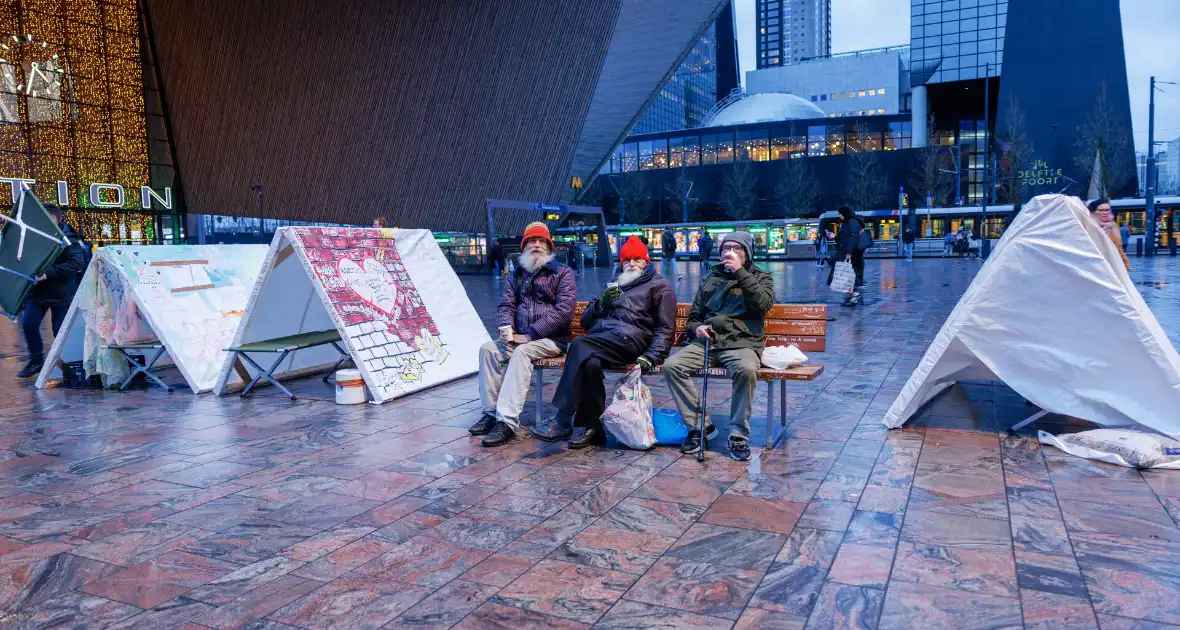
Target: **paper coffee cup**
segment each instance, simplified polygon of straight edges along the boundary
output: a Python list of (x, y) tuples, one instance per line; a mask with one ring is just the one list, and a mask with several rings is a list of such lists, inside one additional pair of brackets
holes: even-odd
[(513, 332), (513, 327), (508, 325), (499, 327), (499, 332), (502, 337), (510, 337)]
[(619, 287), (619, 284), (616, 282), (610, 282), (606, 285), (608, 290), (610, 289), (614, 289)]

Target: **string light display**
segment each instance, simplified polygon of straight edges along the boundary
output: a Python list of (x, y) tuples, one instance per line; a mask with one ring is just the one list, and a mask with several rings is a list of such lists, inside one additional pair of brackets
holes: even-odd
[[(144, 90), (141, 21), (137, 0), (0, 0), (0, 124), (0, 176), (35, 179), (35, 192), (45, 201), (58, 202), (58, 180), (67, 182), (66, 221), (81, 229), (85, 237), (95, 243), (130, 242), (155, 242), (157, 216), (140, 208), (139, 188), (152, 184)], [(122, 206), (100, 209), (89, 196), (91, 183), (119, 184), (125, 192)], [(101, 190), (101, 202), (118, 202), (116, 190)]]

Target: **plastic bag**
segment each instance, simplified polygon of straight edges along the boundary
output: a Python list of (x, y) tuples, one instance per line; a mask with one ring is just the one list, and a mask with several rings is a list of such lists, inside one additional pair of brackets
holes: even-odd
[(1097, 429), (1077, 433), (1055, 436), (1043, 431), (1038, 431), (1039, 441), (1043, 444), (1051, 445), (1072, 455), (1127, 467), (1142, 468), (1180, 469), (1180, 441), (1161, 436), (1138, 431), (1110, 429)]
[(842, 261), (836, 263), (830, 285), (831, 290), (838, 292), (849, 293), (853, 292), (855, 281), (855, 272), (850, 261)]
[(807, 361), (807, 356), (801, 352), (796, 345), (791, 344), (787, 346), (774, 346), (765, 348), (761, 357), (761, 362), (763, 366), (773, 369), (785, 369), (799, 365)]
[(657, 443), (652, 420), (652, 398), (649, 389), (642, 383), (642, 370), (637, 366), (630, 370), (616, 388), (612, 401), (605, 411), (602, 420), (604, 427), (614, 435), (620, 442), (634, 449), (646, 450), (651, 448)]

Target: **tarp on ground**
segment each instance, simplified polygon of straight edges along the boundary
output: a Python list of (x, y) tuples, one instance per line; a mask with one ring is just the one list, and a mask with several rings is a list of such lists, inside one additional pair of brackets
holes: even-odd
[[(336, 329), (362, 376), (374, 402), (379, 403), (478, 372), (478, 347), (490, 339), (464, 288), (430, 231), (365, 228), (287, 227), (277, 231), (233, 342), (235, 346), (305, 333)], [(274, 373), (277, 379), (330, 368), (340, 356), (330, 344), (294, 351)], [(222, 394), (231, 388), (230, 374), (247, 368), (226, 358), (215, 392)], [(262, 366), (272, 365), (277, 354), (250, 354)]]
[(104, 385), (118, 385), (130, 372), (125, 360), (115, 351), (103, 349), (103, 345), (161, 342), (168, 353), (156, 365), (175, 364), (194, 394), (211, 390), (217, 381), (229, 343), (237, 328), (268, 248), (264, 245), (168, 245), (136, 246), (113, 245), (99, 248), (89, 265), (36, 384), (42, 388), (60, 373), (58, 361), (83, 361), (88, 376), (102, 375)]
[(1074, 196), (1048, 195), (1035, 197), (1017, 217), (960, 300), (883, 420), (891, 428), (900, 427), (934, 396), (958, 380), (1000, 380), (1043, 410), (1108, 426), (1138, 425), (1180, 439), (1180, 357), (1132, 282), (1112, 241), (1089, 216), (1086, 206)]
[(33, 279), (50, 267), (63, 247), (70, 245), (54, 220), (47, 212), (38, 198), (25, 187), (21, 192), (10, 213), (0, 220), (0, 312), (13, 319), (19, 314), (34, 283)]

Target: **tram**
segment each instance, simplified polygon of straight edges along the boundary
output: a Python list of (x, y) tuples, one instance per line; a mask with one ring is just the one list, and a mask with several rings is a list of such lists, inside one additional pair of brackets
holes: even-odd
[[(652, 258), (662, 258), (662, 238), (665, 231), (671, 231), (677, 242), (678, 256), (688, 259), (699, 258), (698, 242), (702, 234), (709, 233), (715, 242), (726, 233), (738, 230), (750, 232), (754, 239), (756, 260), (806, 259), (814, 257), (814, 242), (819, 229), (834, 231), (835, 211), (829, 211), (813, 218), (769, 219), (737, 221), (699, 222), (608, 226), (607, 232), (611, 253), (617, 256), (618, 248), (631, 234), (646, 238)], [(919, 255), (941, 250), (944, 234), (956, 232), (962, 226), (977, 234), (982, 209), (979, 205), (914, 209), (913, 217), (917, 240), (916, 251)], [(899, 240), (907, 216), (897, 209), (875, 209), (858, 213), (872, 232), (876, 243), (868, 256), (896, 256), (900, 254)], [(486, 267), (487, 245), (483, 234), (451, 233), (435, 233), (435, 238), (454, 266)], [(1180, 243), (1180, 196), (1163, 196), (1156, 199), (1158, 247), (1168, 247), (1170, 233), (1173, 240)], [(1118, 222), (1128, 224), (1133, 234), (1129, 246), (1132, 250), (1144, 237), (1146, 204), (1144, 198), (1115, 199), (1111, 203)], [(592, 226), (562, 227), (554, 231), (554, 240), (560, 252), (579, 242), (586, 244), (591, 252), (597, 249), (598, 234)], [(986, 230), (989, 239), (999, 239), (1010, 220), (1013, 208), (1009, 205), (989, 205)]]

